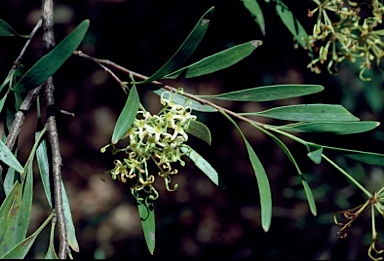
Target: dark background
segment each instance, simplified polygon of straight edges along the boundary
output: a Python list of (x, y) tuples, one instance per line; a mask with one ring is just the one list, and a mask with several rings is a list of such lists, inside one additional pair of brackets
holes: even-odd
[[(75, 114), (75, 118), (61, 113), (57, 117), (63, 162), (63, 176), (70, 201), (80, 249), (80, 253), (72, 253), (75, 258), (182, 259), (367, 259), (367, 252), (371, 239), (370, 214), (363, 215), (349, 228), (347, 239), (338, 239), (337, 232), (339, 227), (333, 224), (333, 212), (357, 206), (366, 200), (363, 194), (346, 180), (342, 174), (325, 163), (316, 165), (310, 161), (303, 146), (283, 138), (298, 162), (314, 194), (318, 210), (317, 218), (311, 215), (297, 171), (276, 144), (261, 133), (242, 122), (238, 123), (265, 167), (271, 183), (274, 207), (271, 230), (266, 234), (261, 227), (257, 185), (242, 139), (228, 121), (218, 114), (196, 114), (210, 128), (213, 138), (211, 147), (190, 136), (189, 143), (211, 163), (228, 187), (224, 191), (216, 187), (189, 161), (172, 181), (180, 185), (176, 192), (167, 192), (160, 177), (155, 183), (161, 197), (155, 202), (157, 227), (155, 254), (149, 255), (143, 236), (135, 203), (127, 185), (112, 181), (108, 175), (104, 175), (105, 183), (100, 179), (100, 175), (113, 167), (113, 156), (108, 153), (102, 154), (98, 150), (110, 141), (114, 125), (126, 98), (116, 82), (96, 65), (79, 57), (71, 57), (54, 77), (57, 107)], [(105, 58), (134, 71), (148, 76), (158, 69), (177, 49), (205, 11), (214, 5), (215, 9), (208, 31), (203, 41), (188, 63), (238, 44), (257, 39), (263, 40), (263, 45), (247, 58), (230, 68), (197, 79), (168, 81), (172, 85), (192, 93), (211, 94), (265, 85), (284, 83), (322, 84), (326, 89), (321, 93), (300, 98), (263, 103), (218, 102), (233, 111), (257, 111), (277, 106), (301, 103), (319, 103), (342, 104), (363, 120), (382, 121), (382, 77), (380, 73), (374, 74), (374, 81), (365, 83), (360, 80), (354, 66), (347, 64), (341, 66), (338, 76), (330, 75), (325, 71), (320, 75), (313, 74), (306, 67), (310, 60), (306, 51), (301, 48), (295, 49), (292, 37), (270, 5), (260, 0), (266, 22), (265, 37), (241, 1), (170, 1), (88, 0), (84, 1), (55, 1), (55, 36), (58, 43), (84, 19), (90, 19), (91, 25), (80, 50), (97, 58)], [(300, 135), (303, 139), (326, 145), (383, 153), (384, 130), (380, 127), (368, 133), (346, 136), (319, 134)], [(41, 5), (40, 1), (0, 1), (0, 18), (5, 20), (21, 34), (29, 34), (39, 18)], [(380, 189), (384, 179), (383, 169), (357, 163), (334, 155), (334, 159), (371, 191)], [(24, 44), (24, 40), (17, 38), (0, 38), (0, 78), (4, 79)], [(37, 173), (30, 232), (34, 231), (50, 212)], [(21, 161), (25, 160), (32, 145), (33, 133), (36, 127), (36, 112), (34, 107), (28, 114), (19, 141)], [(306, 17), (308, 8), (313, 8), (312, 1), (285, 1), (309, 32), (314, 21)], [(26, 69), (41, 57), (41, 31), (38, 31), (22, 61)], [(47, 229), (39, 236), (28, 257), (44, 257), (49, 233)], [(143, 88), (140, 92), (142, 103), (156, 114), (160, 107), (158, 97)], [(383, 220), (379, 217), (376, 221), (379, 234), (382, 230)], [(127, 75), (117, 73), (122, 80), (128, 79)]]

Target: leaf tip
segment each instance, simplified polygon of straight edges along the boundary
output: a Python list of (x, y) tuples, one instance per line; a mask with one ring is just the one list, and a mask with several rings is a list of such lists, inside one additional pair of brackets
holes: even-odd
[(78, 243), (76, 242), (69, 242), (69, 244), (72, 250), (76, 252), (80, 252)]
[(270, 226), (268, 225), (263, 225), (262, 227), (265, 233), (267, 233), (269, 230)]
[(264, 43), (260, 40), (253, 40), (252, 42), (251, 40), (251, 45), (255, 47), (256, 49), (259, 45), (260, 46)]

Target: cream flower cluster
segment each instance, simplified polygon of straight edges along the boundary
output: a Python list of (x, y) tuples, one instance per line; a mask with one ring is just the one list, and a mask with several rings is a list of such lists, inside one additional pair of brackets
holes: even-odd
[(370, 69), (373, 61), (379, 64), (380, 60), (384, 55), (382, 38), (384, 35), (384, 30), (379, 28), (383, 21), (382, 17), (384, 13), (384, 7), (380, 0), (354, 1), (330, 0), (312, 0), (318, 5), (315, 9), (307, 11), (310, 18), (317, 14), (317, 21), (313, 28), (313, 33), (309, 37), (308, 44), (313, 47), (319, 53), (308, 66), (313, 72), (320, 73), (321, 71), (319, 64), (328, 63), (327, 67), (330, 74), (335, 70), (336, 65), (346, 59), (353, 63), (359, 58), (360, 64), (360, 79), (365, 79), (363, 75), (366, 69)]
[(177, 189), (177, 183), (172, 190), (169, 186), (171, 179), (170, 175), (178, 174), (178, 170), (170, 165), (178, 161), (183, 167), (185, 163), (181, 158), (184, 154), (180, 148), (188, 139), (188, 135), (185, 131), (189, 127), (191, 120), (196, 120), (196, 116), (191, 114), (192, 110), (189, 106), (183, 106), (172, 102), (172, 93), (166, 92), (161, 95), (161, 104), (165, 107), (156, 115), (152, 115), (147, 111), (139, 110), (135, 119), (131, 127), (123, 138), (129, 137), (129, 145), (122, 149), (115, 149), (115, 152), (124, 151), (128, 156), (122, 160), (114, 160), (115, 167), (111, 171), (112, 179), (118, 179), (125, 183), (128, 179), (132, 180), (133, 184), (131, 188), (133, 195), (142, 190), (150, 194), (150, 199), (157, 199), (158, 193), (153, 186), (155, 179), (154, 175), (149, 175), (148, 170), (148, 159), (154, 161), (159, 170), (158, 175), (164, 179), (167, 190), (170, 191)]

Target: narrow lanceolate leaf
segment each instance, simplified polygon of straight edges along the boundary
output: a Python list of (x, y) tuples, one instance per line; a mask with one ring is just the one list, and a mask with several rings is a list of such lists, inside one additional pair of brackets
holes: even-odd
[(23, 240), (11, 250), (2, 258), (7, 259), (24, 259), (31, 247), (35, 241), (35, 240), (40, 233), (46, 226), (53, 217), (55, 215), (52, 213), (36, 231), (28, 237)]
[[(202, 104), (194, 100), (192, 100), (181, 95), (176, 93), (172, 93), (172, 101), (177, 104), (179, 104), (185, 106), (189, 106), (193, 110), (205, 112), (216, 112), (218, 111), (214, 108), (208, 105), (204, 104)], [(160, 96), (165, 92), (170, 92), (162, 88), (157, 88), (159, 89), (152, 89), (154, 93), (158, 94)]]
[(262, 11), (257, 1), (258, 0), (242, 0), (242, 1), (244, 5), (248, 10), (255, 18), (255, 21), (259, 26), (264, 36), (265, 34), (265, 23)]
[(55, 47), (51, 51), (45, 55), (34, 64), (21, 78), (14, 87), (12, 91), (19, 92), (26, 92), (32, 89), (37, 87), (43, 83), (57, 71), (72, 54), (79, 46), (84, 38), (89, 26), (89, 20), (85, 20), (81, 23), (66, 37)]
[(324, 146), (324, 148), (333, 150), (341, 153), (345, 156), (350, 158), (367, 164), (380, 166), (384, 168), (384, 154), (369, 152), (355, 150), (345, 149), (334, 147), (332, 147)]
[(214, 95), (201, 95), (201, 97), (207, 98), (211, 98), (224, 100), (243, 101), (251, 101), (255, 102), (270, 101), (289, 98), (298, 97), (311, 94), (317, 93), (322, 91), (325, 89), (320, 85), (308, 85), (302, 84), (298, 85), (290, 84), (284, 84), (282, 85), (275, 85), (258, 87), (247, 89), (240, 90), (231, 92)]
[(163, 78), (174, 79), (179, 77), (186, 78), (191, 78), (208, 74), (224, 69), (233, 65), (244, 59), (246, 57), (250, 55), (258, 46), (262, 45), (262, 41), (254, 40), (243, 44), (237, 45), (228, 49), (204, 58), (201, 60), (167, 75)]
[(30, 216), (32, 204), (32, 195), (33, 181), (32, 164), (29, 164), (25, 177), (22, 180), (22, 184), (16, 182), (14, 189), (16, 190), (13, 194), (12, 190), (8, 196), (14, 196), (11, 199), (12, 202), (6, 214), (4, 227), (4, 231), (0, 243), (0, 258), (4, 258), (5, 254), (6, 254), (17, 245), (26, 238), (27, 231), (29, 223)]
[(209, 145), (211, 145), (212, 138), (211, 137), (211, 133), (209, 129), (206, 125), (201, 122), (197, 121), (191, 121), (189, 126), (186, 130), (187, 133), (191, 134), (196, 137), (204, 141)]
[(202, 172), (216, 185), (223, 189), (225, 189), (225, 185), (219, 177), (219, 176), (216, 170), (212, 167), (210, 163), (206, 161), (203, 157), (190, 147), (181, 147), (182, 152), (186, 154)]
[[(36, 151), (36, 156), (40, 174), (42, 181), (44, 189), (49, 204), (52, 208), (52, 198), (50, 186), (49, 167), (49, 161), (47, 152), (47, 148), (46, 141), (43, 139), (38, 147)], [(39, 132), (36, 132), (35, 136), (35, 140), (39, 135)]]
[(155, 246), (155, 230), (156, 226), (155, 221), (154, 207), (153, 203), (148, 203), (146, 199), (145, 200), (138, 202), (138, 210), (141, 221), (142, 226), (145, 239), (147, 246), (151, 254), (155, 253), (154, 252)]
[(210, 18), (214, 10), (214, 7), (211, 7), (200, 19), (194, 28), (190, 33), (183, 43), (179, 48), (167, 62), (156, 72), (146, 80), (140, 83), (145, 83), (154, 81), (161, 78), (165, 75), (175, 70), (181, 66), (194, 52), (200, 43), (204, 36), (208, 28), (210, 22)]
[(66, 191), (63, 182), (61, 182), (62, 194), (62, 198), (64, 217), (66, 226), (66, 230), (68, 239), (69, 246), (76, 252), (79, 252), (79, 245), (76, 236), (75, 228), (73, 223), (70, 206)]
[(308, 34), (306, 32), (304, 28), (299, 21), (295, 18), (293, 14), (284, 3), (280, 0), (279, 0), (277, 1), (276, 2), (276, 11), (282, 21), (291, 33), (295, 39), (304, 49), (308, 48), (311, 52), (312, 51), (312, 47), (307, 45)]
[(304, 190), (306, 195), (311, 212), (315, 217), (317, 214), (317, 210), (314, 197), (312, 191), (309, 186), (309, 185), (305, 179), (303, 175), (300, 175), (302, 179), (301, 179)]
[(135, 83), (130, 91), (129, 95), (122, 111), (119, 116), (114, 129), (112, 137), (112, 143), (115, 144), (124, 136), (132, 125), (136, 117), (139, 107), (140, 100), (138, 94)]
[(272, 214), (272, 200), (271, 191), (268, 178), (264, 169), (259, 159), (251, 146), (248, 141), (244, 137), (244, 141), (246, 146), (252, 166), (256, 175), (260, 195), (261, 215), (261, 220), (262, 226), (265, 232), (269, 230), (271, 222)]
[(21, 35), (16, 32), (9, 24), (2, 19), (0, 19), (0, 36), (19, 36), (25, 38), (29, 38), (29, 36), (27, 35)]
[(233, 119), (224, 112), (220, 111), (222, 114), (228, 118), (240, 133), (245, 143), (251, 164), (255, 173), (259, 191), (260, 198), (261, 216), (261, 222), (263, 230), (266, 232), (269, 230), (271, 222), (272, 214), (272, 198), (270, 186), (268, 178), (264, 169), (259, 159), (251, 146), (245, 137), (243, 133), (239, 127)]
[(364, 154), (357, 153), (353, 154), (344, 154), (344, 156), (348, 157), (355, 160), (368, 164), (373, 165), (384, 167), (384, 155), (375, 153), (364, 152)]
[(0, 160), (10, 167), (13, 168), (20, 173), (24, 173), (22, 172), (24, 171), (22, 166), (16, 158), (5, 144), (0, 140)]
[(368, 121), (364, 121), (360, 122), (320, 122), (304, 123), (300, 123), (290, 124), (278, 127), (279, 129), (291, 132), (325, 132), (337, 134), (342, 135), (360, 133), (369, 131), (379, 126), (380, 122)]
[(317, 122), (321, 121), (332, 122), (342, 122), (359, 121), (359, 118), (354, 116), (346, 109), (342, 105), (320, 104), (301, 104), (299, 105), (291, 105), (278, 107), (267, 110), (261, 112), (247, 113), (242, 113), (243, 116), (247, 115), (262, 116), (275, 119), (292, 121), (307, 122)]
[(310, 152), (307, 154), (310, 159), (316, 164), (320, 164), (321, 162), (323, 150), (323, 147), (322, 147), (318, 149)]
[(302, 173), (295, 159), (292, 154), (288, 148), (278, 137), (266, 130), (262, 128), (257, 128), (266, 134), (273, 139), (276, 143), (282, 150), (287, 156), (291, 162), (292, 162), (301, 178), (301, 180), (307, 199), (311, 212), (315, 217), (317, 214), (317, 210), (315, 200), (312, 191), (309, 186)]

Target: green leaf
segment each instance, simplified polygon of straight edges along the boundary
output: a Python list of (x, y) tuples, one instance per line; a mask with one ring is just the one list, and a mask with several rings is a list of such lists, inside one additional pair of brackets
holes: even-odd
[(0, 112), (1, 112), (4, 106), (4, 104), (8, 94), (8, 92), (6, 92), (4, 96), (0, 101)]
[(142, 201), (138, 201), (138, 210), (141, 221), (142, 226), (145, 239), (147, 246), (151, 254), (153, 255), (155, 247), (155, 230), (156, 226), (155, 222), (154, 207), (153, 203), (148, 203), (148, 202), (147, 198)]
[(255, 21), (259, 26), (261, 30), (263, 35), (265, 35), (266, 34), (265, 29), (265, 23), (262, 11), (257, 1), (255, 0), (242, 0), (242, 1), (244, 5), (253, 16), (255, 16)]
[(69, 245), (75, 252), (79, 252), (79, 246), (76, 238), (76, 234), (75, 229), (72, 218), (70, 206), (69, 202), (64, 185), (63, 181), (61, 182), (62, 192), (62, 199), (64, 216), (66, 225), (66, 229), (68, 240)]
[[(8, 196), (10, 192), (13, 188), (16, 181), (18, 181), (20, 177), (19, 173), (16, 172), (15, 169), (11, 168), (8, 168), (6, 176), (5, 176), (3, 185), (4, 189), (5, 195)], [(15, 158), (17, 154), (17, 148), (16, 147), (15, 154)]]
[(249, 42), (238, 45), (204, 58), (197, 62), (180, 69), (172, 73), (166, 75), (164, 78), (171, 79), (175, 79), (180, 76), (184, 78), (191, 78), (208, 74), (224, 69), (233, 65), (244, 59), (246, 57), (250, 55), (256, 48), (262, 44), (262, 41), (254, 40)]
[(11, 82), (12, 77), (12, 73), (10, 76), (9, 74), (1, 85), (0, 87), (0, 91), (2, 91), (2, 90), (7, 84)]
[(210, 18), (214, 10), (214, 7), (211, 7), (199, 20), (195, 27), (190, 33), (183, 43), (179, 48), (167, 62), (156, 72), (146, 80), (139, 83), (145, 83), (154, 81), (161, 78), (165, 75), (177, 69), (182, 64), (191, 56), (198, 46), (203, 38), (208, 28), (209, 22), (210, 22)]
[(37, 237), (40, 233), (46, 226), (53, 217), (54, 216), (53, 212), (36, 231), (28, 237), (23, 240), (11, 250), (4, 256), (1, 258), (8, 259), (24, 259), (33, 244)]
[(269, 230), (271, 222), (272, 214), (272, 200), (271, 191), (269, 183), (268, 178), (262, 165), (259, 159), (254, 151), (248, 141), (244, 138), (246, 146), (252, 166), (256, 175), (260, 195), (261, 215), (261, 220), (262, 226), (265, 232)]
[(317, 122), (321, 121), (334, 122), (340, 122), (359, 121), (359, 118), (354, 116), (346, 109), (342, 105), (320, 104), (302, 104), (298, 105), (291, 105), (278, 107), (267, 110), (261, 112), (247, 113), (241, 113), (241, 115), (246, 116), (244, 115), (262, 116), (275, 119), (284, 120), (306, 122)]
[(364, 152), (364, 154), (357, 154), (359, 153), (351, 154), (344, 154), (344, 156), (348, 157), (355, 160), (368, 164), (373, 165), (384, 167), (384, 155), (382, 154), (372, 153)]
[(54, 248), (53, 241), (50, 241), (49, 246), (49, 247), (46, 254), (45, 259), (51, 260), (54, 259), (58, 259), (58, 257)]
[[(49, 160), (48, 158), (46, 141), (44, 138), (39, 145), (36, 151), (36, 156), (40, 174), (45, 193), (46, 196), (49, 204), (52, 208), (52, 196), (50, 187), (49, 166)], [(35, 140), (36, 140), (40, 133), (41, 132), (36, 132), (35, 135)]]
[(322, 147), (318, 149), (310, 152), (307, 154), (310, 159), (316, 164), (320, 164), (321, 162), (323, 150), (323, 148)]
[[(4, 210), (6, 216), (1, 218), (3, 219), (5, 224), (4, 231), (0, 243), (0, 258), (4, 258), (5, 254), (7, 253), (25, 239), (29, 223), (30, 216), (32, 204), (33, 185), (33, 181), (32, 164), (29, 164), (26, 173), (25, 177), (22, 177), (22, 183), (16, 182), (16, 185), (14, 186), (15, 192), (11, 192), (8, 196), (14, 196), (10, 199), (12, 202), (8, 210)], [(0, 211), (1, 215), (4, 211)]]
[(199, 97), (219, 99), (223, 100), (242, 101), (251, 101), (255, 102), (270, 101), (289, 98), (302, 96), (317, 93), (322, 91), (325, 89), (320, 85), (308, 85), (302, 84), (298, 85), (292, 84), (285, 84), (281, 85), (275, 85), (258, 87), (247, 89), (240, 90), (231, 92), (214, 95), (202, 95)]
[(139, 104), (140, 102), (138, 93), (136, 87), (135, 83), (131, 89), (129, 95), (125, 104), (119, 116), (114, 129), (112, 137), (112, 143), (115, 144), (124, 136), (132, 125), (136, 117), (139, 108)]
[(21, 105), (23, 101), (23, 98), (21, 97), (21, 93), (14, 92), (15, 103), (14, 107), (15, 105), (15, 111), (19, 111)]
[[(6, 112), (5, 110), (6, 116), (5, 125), (8, 132), (12, 129), (12, 127), (15, 117), (16, 112), (11, 109), (10, 110), (7, 106), (6, 108)], [(2, 150), (0, 144), (0, 151)]]
[(301, 178), (302, 185), (303, 185), (307, 200), (312, 214), (315, 216), (317, 215), (317, 210), (315, 200), (313, 194), (298, 165), (292, 154), (286, 145), (277, 137), (273, 134), (263, 128), (258, 127), (252, 124), (253, 125), (273, 139), (275, 142), (282, 150), (287, 156), (291, 162), (292, 162)]
[(72, 54), (79, 46), (84, 38), (87, 31), (89, 27), (89, 20), (84, 20), (67, 36), (55, 47), (48, 53), (41, 58), (24, 74), (13, 89), (13, 91), (18, 92), (26, 92), (32, 89), (37, 87), (43, 83), (57, 71)]
[(58, 257), (55, 250), (54, 241), (54, 235), (56, 222), (52, 222), (51, 224), (50, 237), (49, 242), (49, 246), (46, 254), (45, 259), (58, 259)]
[[(204, 104), (202, 104), (196, 101), (185, 97), (177, 93), (172, 93), (172, 101), (177, 104), (179, 104), (185, 106), (190, 106), (193, 110), (205, 112), (216, 112), (218, 111), (214, 108), (208, 105)], [(154, 93), (158, 94), (160, 96), (165, 92), (170, 92), (162, 88), (158, 88), (160, 89), (152, 89)]]
[[(12, 189), (13, 189), (15, 182), (19, 180), (20, 178), (20, 174), (17, 172), (16, 172), (14, 168), (7, 168), (7, 172), (3, 182), (3, 187), (5, 195), (6, 196), (8, 196)], [(16, 148), (14, 154), (13, 154), (16, 158), (17, 156), (18, 148)]]
[(180, 147), (181, 151), (187, 155), (202, 172), (216, 185), (223, 189), (225, 189), (225, 185), (219, 177), (219, 176), (216, 170), (212, 167), (210, 163), (205, 160), (202, 156), (195, 151), (195, 150), (188, 146), (184, 146), (186, 147)]
[(196, 137), (204, 141), (209, 145), (211, 145), (212, 137), (211, 138), (211, 133), (209, 129), (206, 125), (201, 122), (197, 121), (191, 121), (189, 126), (186, 130), (187, 133), (191, 134)]
[(276, 9), (277, 13), (282, 21), (297, 41), (304, 49), (308, 49), (312, 52), (312, 47), (307, 45), (308, 34), (306, 32), (304, 28), (299, 21), (295, 18), (293, 14), (284, 3), (280, 0), (278, 0), (276, 4)]
[(2, 19), (0, 19), (0, 36), (19, 36), (25, 38), (29, 38), (29, 36), (27, 35), (21, 35), (16, 32), (9, 24)]
[(364, 132), (369, 131), (379, 126), (380, 122), (368, 121), (363, 121), (361, 122), (324, 122), (302, 123), (298, 123), (290, 124), (278, 127), (278, 129), (290, 132), (324, 132), (333, 133), (341, 135), (352, 134)]
[(13, 168), (20, 173), (23, 173), (24, 171), (23, 167), (5, 144), (0, 140), (0, 160), (10, 167)]
[(363, 163), (384, 167), (384, 154), (369, 152), (354, 150), (340, 148), (327, 146), (324, 146), (325, 149), (328, 149), (336, 151), (341, 153), (345, 156), (355, 160), (357, 160)]
[[(20, 191), (20, 183), (16, 182), (13, 186), (12, 190), (9, 193), (6, 197), (2, 204), (0, 208), (0, 242), (4, 241), (3, 240), (5, 230), (7, 226), (8, 215), (10, 212), (10, 210), (15, 199), (19, 197)], [(0, 249), (0, 257), (4, 255), (9, 249), (7, 248), (3, 250)]]
[(302, 179), (301, 180), (307, 199), (311, 212), (315, 217), (317, 214), (316, 204), (315, 201), (312, 191), (309, 186), (309, 185), (302, 174), (300, 175)]
[(261, 222), (263, 230), (266, 232), (269, 230), (271, 222), (272, 214), (272, 197), (268, 177), (259, 159), (251, 146), (245, 137), (243, 133), (239, 127), (234, 120), (223, 111), (219, 111), (228, 118), (240, 133), (245, 143), (251, 164), (255, 173), (256, 178), (258, 186), (260, 198), (261, 216)]

